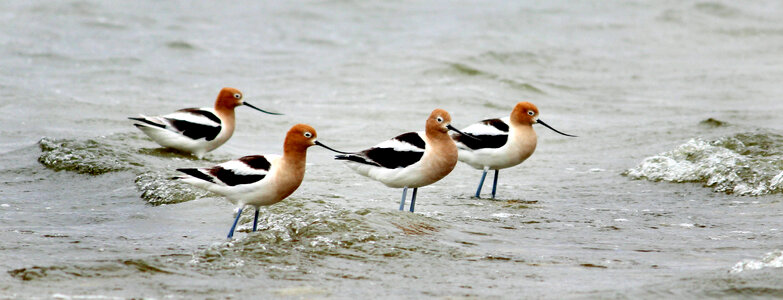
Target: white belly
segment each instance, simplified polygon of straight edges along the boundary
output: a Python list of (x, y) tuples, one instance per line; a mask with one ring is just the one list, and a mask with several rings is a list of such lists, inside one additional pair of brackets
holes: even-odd
[(518, 130), (512, 129), (509, 135), (510, 139), (506, 144), (499, 148), (487, 148), (475, 150), (465, 149), (459, 149), (459, 160), (477, 169), (483, 169), (487, 167), (492, 170), (502, 169), (512, 167), (521, 163), (531, 156), (535, 150), (537, 139), (535, 132), (531, 128), (528, 130)]

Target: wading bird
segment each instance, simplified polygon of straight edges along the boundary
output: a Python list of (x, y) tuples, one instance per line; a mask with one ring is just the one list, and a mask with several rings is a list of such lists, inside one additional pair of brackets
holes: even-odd
[(192, 168), (176, 169), (186, 175), (173, 178), (221, 195), (238, 206), (236, 217), (228, 234), (228, 238), (232, 237), (243, 208), (248, 205), (255, 207), (255, 215), (252, 231), (256, 231), (259, 207), (271, 205), (279, 202), (293, 193), (300, 185), (305, 174), (306, 152), (310, 146), (317, 145), (339, 153), (345, 153), (328, 147), (316, 140), (317, 136), (316, 132), (311, 126), (304, 124), (297, 124), (288, 131), (283, 146), (283, 155), (256, 155), (248, 156), (226, 162), (207, 168)]
[(227, 87), (221, 90), (215, 102), (214, 108), (188, 108), (179, 110), (173, 113), (161, 116), (150, 116), (130, 117), (129, 119), (136, 121), (134, 125), (156, 142), (162, 146), (190, 153), (201, 159), (206, 153), (215, 149), (222, 145), (232, 136), (235, 126), (235, 116), (234, 107), (244, 105), (265, 113), (276, 115), (280, 114), (266, 111), (258, 108), (244, 101), (242, 93), (236, 89)]
[(441, 109), (434, 109), (426, 121), (425, 132), (408, 132), (357, 153), (335, 156), (339, 160), (345, 160), (350, 168), (360, 174), (381, 182), (387, 186), (395, 188), (403, 188), (400, 210), (404, 210), (407, 188), (413, 188), (412, 198), (410, 204), (410, 211), (413, 212), (418, 188), (438, 181), (450, 173), (456, 165), (458, 156), (456, 145), (448, 134), (449, 130), (459, 131), (450, 125), (451, 119), (449, 113)]
[(553, 128), (539, 119), (539, 113), (536, 106), (528, 102), (518, 102), (509, 117), (484, 120), (466, 127), (461, 131), (471, 136), (452, 134), (459, 150), (459, 160), (483, 172), (475, 197), (479, 198), (482, 187), (488, 170), (495, 170), (491, 197), (495, 199), (499, 170), (520, 164), (533, 154), (537, 143), (537, 136), (532, 126), (534, 124), (540, 124), (560, 134), (572, 137), (576, 136), (563, 133)]

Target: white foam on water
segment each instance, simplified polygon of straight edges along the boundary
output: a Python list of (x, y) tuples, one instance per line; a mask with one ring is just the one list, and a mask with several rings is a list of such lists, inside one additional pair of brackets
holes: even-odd
[(779, 268), (783, 267), (783, 251), (779, 250), (775, 250), (775, 251), (767, 253), (761, 260), (757, 260), (747, 259), (737, 263), (731, 268), (730, 273), (734, 274), (743, 272), (744, 271), (755, 270), (759, 270), (765, 268)]
[(769, 185), (771, 189), (774, 189), (783, 188), (783, 171), (782, 171), (772, 179), (771, 178), (770, 183)]
[[(646, 158), (637, 166), (624, 172), (624, 174), (635, 179), (646, 179), (654, 181), (683, 182), (700, 182), (718, 192), (732, 193), (738, 195), (751, 195), (755, 196), (769, 194), (783, 190), (783, 172), (774, 169), (774, 157), (766, 156), (762, 153), (756, 154), (742, 142), (743, 134), (738, 136), (719, 139), (715, 141), (706, 141), (700, 138), (692, 139), (673, 150)], [(733, 145), (744, 155), (728, 148), (726, 144)], [(772, 178), (769, 172), (781, 172)]]
[(497, 218), (508, 218), (514, 216), (522, 216), (518, 214), (506, 213), (495, 213), (490, 216)]

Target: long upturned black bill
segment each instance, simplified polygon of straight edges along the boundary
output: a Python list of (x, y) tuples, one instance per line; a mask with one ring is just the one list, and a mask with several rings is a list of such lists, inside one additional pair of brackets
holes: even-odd
[(249, 107), (254, 109), (268, 114), (277, 115), (282, 115), (284, 114), (278, 113), (276, 113), (263, 110), (246, 102), (243, 102), (243, 104)]
[(564, 133), (557, 130), (550, 126), (541, 120), (539, 118), (536, 122), (543, 125), (548, 128), (562, 135), (572, 137), (577, 137), (577, 136)]
[(481, 141), (482, 140), (472, 135), (464, 133), (460, 131), (454, 127), (450, 124), (445, 127), (448, 128), (448, 129), (456, 132), (464, 136), (468, 137), (477, 141)]
[(332, 151), (343, 154), (355, 154), (355, 153), (339, 151), (329, 147), (323, 144), (318, 141), (315, 141), (316, 146), (317, 145), (325, 148)]

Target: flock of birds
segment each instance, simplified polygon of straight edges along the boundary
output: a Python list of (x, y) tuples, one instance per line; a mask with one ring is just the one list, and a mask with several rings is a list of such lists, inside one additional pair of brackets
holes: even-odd
[[(260, 206), (275, 204), (292, 194), (300, 185), (305, 173), (306, 151), (311, 146), (317, 145), (338, 153), (335, 159), (345, 161), (349, 167), (358, 173), (394, 188), (403, 188), (400, 210), (404, 210), (408, 188), (413, 188), (409, 209), (413, 213), (418, 188), (437, 182), (451, 172), (459, 160), (483, 172), (475, 197), (479, 198), (488, 170), (495, 170), (492, 191), (492, 199), (496, 194), (499, 170), (517, 165), (530, 157), (536, 148), (537, 137), (532, 125), (540, 124), (562, 135), (576, 137), (556, 130), (541, 120), (536, 106), (528, 102), (518, 102), (508, 117), (482, 120), (459, 131), (451, 125), (451, 117), (446, 110), (434, 109), (426, 121), (425, 132), (407, 132), (360, 152), (344, 152), (333, 149), (319, 142), (314, 128), (305, 124), (296, 124), (287, 132), (283, 145), (283, 155), (256, 155), (246, 156), (210, 167), (176, 169), (184, 175), (173, 178), (223, 196), (238, 206), (235, 219), (227, 237), (232, 237), (243, 209), (247, 206), (256, 207), (252, 231), (256, 231)], [(235, 128), (235, 107), (244, 105), (268, 114), (280, 115), (256, 107), (244, 101), (242, 93), (235, 88), (222, 88), (212, 108), (187, 108), (162, 116), (143, 116), (132, 118), (134, 125), (160, 145), (193, 154), (200, 159), (208, 152), (218, 148), (231, 137)]]

